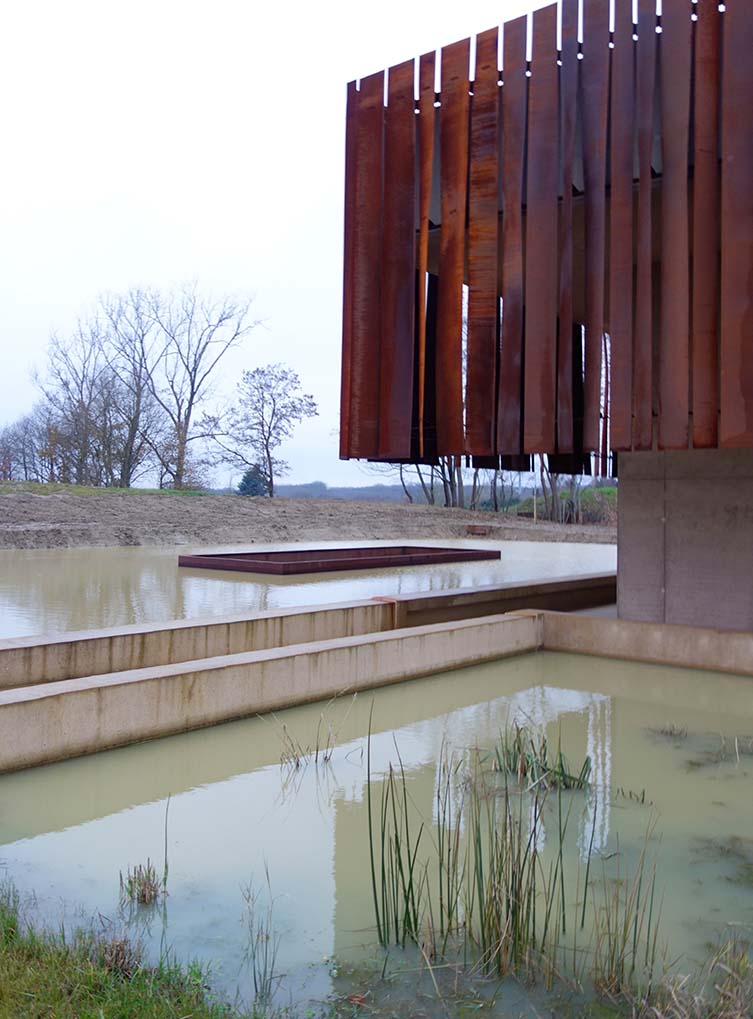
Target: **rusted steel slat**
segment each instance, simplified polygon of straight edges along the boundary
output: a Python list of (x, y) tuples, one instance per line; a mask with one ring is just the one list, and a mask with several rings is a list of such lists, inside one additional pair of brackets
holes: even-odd
[(440, 454), (461, 453), (464, 449), (462, 373), (462, 294), (464, 267), (468, 161), (469, 71), (470, 40), (466, 39), (442, 49), (442, 77), (440, 118), (441, 182), (441, 222), (437, 344), (437, 440)]
[(380, 72), (361, 80), (356, 122), (355, 171), (355, 225), (353, 245), (352, 290), (350, 456), (362, 458), (378, 456), (379, 394), (380, 390), (379, 377), (382, 290), (381, 283), (382, 229), (384, 94), (384, 73)]
[(690, 10), (687, 0), (663, 0), (661, 41), (662, 155), (663, 178), (662, 187), (660, 360), (659, 387), (660, 402), (659, 448), (687, 448), (689, 431), (689, 343), (690, 321), (688, 192), (688, 155), (691, 71), (691, 29)]
[(420, 457), (426, 453), (424, 435), (426, 408), (426, 343), (427, 321), (429, 218), (433, 175), (435, 119), (434, 96), (435, 68), (435, 53), (421, 55), (419, 69), (418, 163), (419, 189), (419, 228), (417, 289), (418, 293), (417, 368), (417, 382), (418, 448)]
[(347, 85), (346, 126), (344, 234), (343, 297), (343, 317), (342, 340), (340, 419), (339, 454), (342, 460), (351, 456), (350, 449), (351, 354), (352, 346), (352, 295), (354, 282), (353, 271), (355, 223), (354, 219), (355, 199), (355, 165), (356, 109), (358, 98), (355, 80)]
[(656, 19), (655, 0), (638, 0), (638, 35), (636, 65), (636, 111), (638, 166), (639, 176), (636, 227), (636, 290), (633, 353), (634, 358), (633, 381), (633, 449), (648, 450), (652, 447), (653, 325), (652, 256), (651, 161), (655, 82)]
[(525, 148), (527, 96), (526, 59), (526, 17), (521, 17), (505, 24), (503, 30), (502, 147), (503, 237), (503, 295), (497, 425), (498, 452), (516, 455), (521, 452), (522, 368), (523, 338), (523, 282), (522, 191)]
[(556, 349), (558, 290), (557, 286), (558, 142), (557, 7), (553, 5), (533, 13), (533, 32), (532, 76), (529, 83), (525, 279), (525, 309), (524, 453), (553, 452), (556, 445), (555, 426), (557, 353)]
[(467, 451), (476, 455), (490, 455), (495, 447), (496, 365), (497, 361), (499, 306), (497, 286), (498, 270), (499, 93), (497, 60), (498, 30), (494, 29), (478, 35), (471, 116), (468, 244), (468, 274), (469, 292), (466, 407)]
[(609, 70), (609, 0), (584, 0), (584, 31), (583, 58), (581, 62), (581, 88), (583, 108), (583, 129), (586, 245), (585, 254), (586, 291), (585, 338), (585, 394), (584, 443), (587, 450), (598, 450), (600, 434), (602, 339), (604, 328), (605, 257), (606, 251), (606, 160)]
[(632, 427), (633, 217), (634, 83), (634, 55), (632, 5), (624, 1), (616, 3), (610, 113), (611, 141), (610, 178), (609, 322), (609, 331), (611, 339), (611, 448), (621, 450), (630, 450)]
[(385, 118), (383, 242), (382, 255), (382, 306), (381, 335), (379, 456), (386, 459), (410, 457), (413, 391), (415, 281), (415, 141), (414, 60), (390, 68), (388, 75), (388, 102)]
[(557, 376), (557, 448), (560, 453), (568, 453), (573, 451), (572, 353), (573, 295), (573, 163), (575, 156), (575, 136), (578, 69), (577, 48), (578, 0), (562, 0), (562, 36), (560, 82), (560, 130), (562, 153), (562, 196), (559, 231), (559, 286)]
[(695, 32), (693, 223), (692, 335), (693, 393), (693, 445), (698, 448), (712, 448), (717, 446), (719, 397), (718, 373), (719, 263), (719, 132), (720, 14), (716, 0), (699, 0), (695, 8), (698, 17)]
[(721, 233), (721, 323), (720, 376), (721, 386), (720, 445), (726, 447), (753, 447), (753, 311), (751, 307), (753, 283), (753, 121), (750, 113), (753, 94), (753, 23), (749, 3), (728, 2), (723, 17)]

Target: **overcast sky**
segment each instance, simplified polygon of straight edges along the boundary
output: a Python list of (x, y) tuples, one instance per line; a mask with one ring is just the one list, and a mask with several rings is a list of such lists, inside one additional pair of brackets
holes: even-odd
[(30, 372), (41, 367), (50, 331), (66, 334), (102, 292), (197, 279), (203, 290), (253, 295), (255, 316), (265, 322), (224, 365), (222, 383), (229, 393), (241, 369), (279, 360), (293, 366), (320, 405), (320, 418), (301, 427), (285, 453), (293, 469), (289, 480), (360, 484), (375, 481), (359, 467), (337, 460), (342, 284), (342, 223), (346, 82), (542, 6), (541, 0), (480, 0), (414, 4), (393, 0), (369, 4), (195, 0), (46, 0), (5, 5), (0, 59), (3, 159), (0, 192), (0, 347), (2, 370), (1, 425), (30, 410), (36, 396)]

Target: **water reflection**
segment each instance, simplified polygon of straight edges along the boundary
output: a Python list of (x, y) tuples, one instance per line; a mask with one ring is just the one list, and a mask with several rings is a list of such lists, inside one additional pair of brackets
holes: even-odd
[[(118, 916), (118, 871), (147, 858), (161, 859), (167, 795), (172, 794), (169, 821), (169, 894), (164, 915), (153, 914), (143, 933), (155, 952), (165, 938), (178, 957), (220, 962), (216, 984), (228, 992), (249, 991), (245, 964), (243, 887), (263, 885), (268, 867), (275, 901), (275, 926), (282, 938), (280, 966), (288, 975), (285, 992), (302, 1001), (328, 993), (330, 978), (323, 956), (345, 955), (373, 942), (365, 810), (365, 741), (373, 705), (371, 756), (375, 796), (398, 752), (406, 770), (410, 799), (427, 823), (433, 817), (443, 754), (467, 755), (469, 748), (493, 746), (502, 728), (516, 720), (546, 732), (552, 747), (560, 743), (576, 769), (587, 753), (592, 757), (592, 791), (573, 800), (570, 869), (584, 859), (593, 829), (596, 853), (620, 853), (626, 867), (636, 858), (655, 805), (661, 837), (659, 882), (666, 890), (663, 922), (674, 951), (696, 951), (725, 923), (753, 916), (753, 888), (734, 883), (717, 859), (699, 855), (697, 847), (735, 838), (753, 846), (751, 803), (753, 756), (691, 769), (692, 739), (676, 745), (650, 731), (669, 721), (693, 734), (753, 734), (753, 706), (748, 679), (558, 654), (532, 654), (385, 689), (326, 705), (309, 705), (282, 713), (277, 720), (251, 719), (0, 778), (0, 859), (23, 892), (35, 891), (42, 915), (57, 920), (61, 902), (81, 905), (85, 913)], [(280, 765), (282, 723), (302, 746), (313, 746), (329, 725), (336, 734), (331, 761), (295, 768), (293, 778)], [(648, 792), (645, 803), (615, 796), (617, 787)]]
[[(422, 592), (430, 593), (465, 587), (616, 569), (616, 546), (606, 545), (522, 542), (492, 543), (503, 551), (501, 560), (290, 577), (264, 577), (209, 571), (178, 569), (176, 548), (125, 548), (0, 551), (0, 638), (257, 611), (296, 606)], [(426, 541), (431, 545), (474, 546), (473, 541)], [(210, 548), (204, 551), (241, 551), (240, 546)], [(335, 547), (344, 543), (318, 543)]]

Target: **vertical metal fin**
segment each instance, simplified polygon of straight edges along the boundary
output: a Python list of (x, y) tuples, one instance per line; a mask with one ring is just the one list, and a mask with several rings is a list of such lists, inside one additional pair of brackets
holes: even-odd
[(750, 113), (753, 93), (753, 24), (749, 4), (729, 2), (723, 16), (721, 234), (721, 344), (720, 355), (721, 407), (719, 440), (721, 446), (753, 447), (753, 186), (753, 120)]
[(414, 60), (389, 69), (385, 134), (382, 272), (382, 317), (381, 324), (379, 457), (386, 459), (405, 459), (411, 456), (414, 348), (415, 268), (415, 139)]
[(356, 122), (358, 95), (355, 81), (351, 81), (347, 88), (346, 130), (344, 226), (343, 305), (343, 328), (342, 341), (339, 452), (341, 460), (351, 456), (350, 443), (351, 379), (351, 367), (353, 312), (352, 308), (355, 217), (355, 150)]
[(560, 125), (562, 172), (562, 198), (559, 228), (559, 289), (557, 375), (557, 451), (570, 454), (573, 450), (572, 333), (573, 313), (573, 165), (575, 156), (576, 110), (578, 73), (577, 51), (578, 0), (562, 0), (562, 35), (560, 81)]
[(614, 49), (612, 53), (612, 70), (610, 116), (611, 136), (610, 161), (609, 313), (608, 318), (611, 343), (611, 447), (618, 450), (630, 450), (632, 438), (633, 255), (633, 176), (635, 87), (632, 6), (629, 0), (617, 0), (615, 10)]
[(652, 240), (652, 186), (651, 163), (655, 82), (656, 16), (655, 0), (638, 0), (638, 34), (636, 68), (636, 114), (639, 183), (636, 228), (636, 290), (634, 327), (633, 416), (633, 449), (647, 450), (652, 448), (653, 325)]
[(442, 83), (440, 112), (441, 184), (441, 227), (437, 337), (437, 442), (443, 453), (458, 454), (464, 451), (462, 366), (462, 291), (464, 275), (469, 134), (469, 68), (470, 40), (466, 39), (442, 49)]
[(687, 448), (689, 436), (689, 343), (690, 325), (688, 187), (688, 159), (691, 71), (691, 32), (690, 7), (687, 0), (663, 0), (661, 47), (662, 159), (660, 360), (659, 384), (660, 406), (659, 429), (659, 447), (663, 449)]
[(602, 365), (602, 341), (605, 324), (604, 314), (606, 234), (606, 160), (608, 117), (609, 71), (609, 0), (584, 0), (584, 30), (583, 59), (581, 63), (581, 89), (583, 108), (583, 146), (585, 193), (585, 222), (586, 244), (585, 250), (586, 302), (585, 327), (585, 382), (584, 444), (587, 450), (598, 450), (600, 434), (601, 383)]
[(719, 388), (719, 303), (720, 271), (719, 146), (719, 90), (721, 27), (717, 0), (699, 0), (695, 7), (698, 17), (695, 33), (693, 227), (692, 343), (693, 411), (693, 445), (698, 448), (716, 447), (718, 435)]
[(526, 16), (504, 24), (503, 32), (502, 136), (503, 258), (502, 276), (503, 294), (497, 425), (497, 443), (499, 453), (516, 455), (520, 453), (522, 444), (521, 420), (523, 332), (523, 256), (522, 211), (527, 99), (526, 56)]
[(418, 452), (421, 457), (425, 455), (425, 441), (424, 436), (425, 422), (427, 325), (429, 220), (433, 175), (435, 120), (434, 96), (435, 66), (435, 53), (421, 55), (419, 69), (418, 163), (419, 194), (418, 278), (417, 283), (418, 316), (417, 351)]
[(525, 270), (525, 308), (524, 453), (548, 452), (555, 448), (556, 369), (557, 357), (557, 268), (558, 168), (559, 162), (558, 137), (557, 7), (553, 5), (535, 12), (533, 16), (533, 47), (531, 75), (529, 87)]
[(380, 338), (381, 334), (382, 205), (384, 106), (384, 73), (380, 72), (361, 80), (356, 122), (355, 159), (355, 226), (353, 243), (352, 292), (350, 450), (352, 457), (368, 458), (378, 456)]
[(477, 36), (476, 66), (471, 107), (471, 119), (468, 248), (468, 279), (469, 287), (466, 410), (467, 451), (475, 455), (491, 455), (496, 445), (495, 422), (497, 356), (499, 319), (498, 272), (499, 93), (497, 59), (499, 30), (493, 29)]

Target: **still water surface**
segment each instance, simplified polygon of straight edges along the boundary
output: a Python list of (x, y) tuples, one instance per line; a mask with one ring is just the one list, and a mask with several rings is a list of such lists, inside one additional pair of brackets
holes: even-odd
[[(238, 613), (419, 592), (436, 592), (472, 586), (612, 570), (616, 569), (616, 545), (525, 542), (484, 542), (482, 546), (502, 549), (502, 560), (288, 577), (259, 576), (178, 568), (176, 548), (110, 548), (0, 551), (0, 638), (11, 637)], [(408, 544), (479, 547), (478, 541), (413, 541)], [(217, 546), (200, 551), (242, 551), (249, 546)], [(302, 548), (306, 545), (253, 545), (254, 550), (291, 547)], [(319, 542), (317, 546), (342, 547), (347, 543)], [(393, 542), (358, 542), (362, 545), (397, 544)]]
[[(648, 828), (655, 823), (648, 851), (658, 867), (657, 887), (663, 894), (661, 929), (672, 956), (701, 957), (705, 945), (726, 931), (753, 933), (753, 741), (753, 687), (750, 679), (560, 654), (539, 652), (331, 702), (292, 709), (277, 716), (245, 720), (0, 778), (0, 868), (26, 896), (34, 895), (33, 911), (45, 921), (72, 923), (101, 915), (142, 935), (154, 957), (167, 946), (181, 961), (197, 957), (213, 966), (213, 984), (225, 994), (250, 996), (244, 890), (251, 886), (265, 894), (267, 872), (273, 900), (274, 927), (279, 936), (280, 1001), (321, 1002), (338, 985), (332, 960), (374, 956), (375, 937), (368, 856), (365, 747), (372, 711), (372, 781), (377, 799), (389, 765), (403, 761), (413, 808), (431, 827), (442, 752), (466, 753), (472, 747), (490, 747), (512, 720), (523, 721), (561, 746), (576, 766), (588, 753), (593, 765), (591, 792), (574, 794), (565, 866), (571, 875), (581, 867), (592, 830), (596, 860), (635, 863)], [(133, 914), (119, 905), (118, 873), (150, 856), (161, 871), (168, 794), (169, 894), (163, 908)], [(327, 765), (282, 766), (283, 728), (305, 748), (330, 737), (335, 749)], [(670, 723), (678, 735), (669, 738), (653, 731)], [(541, 839), (552, 839), (551, 821), (544, 820)]]

